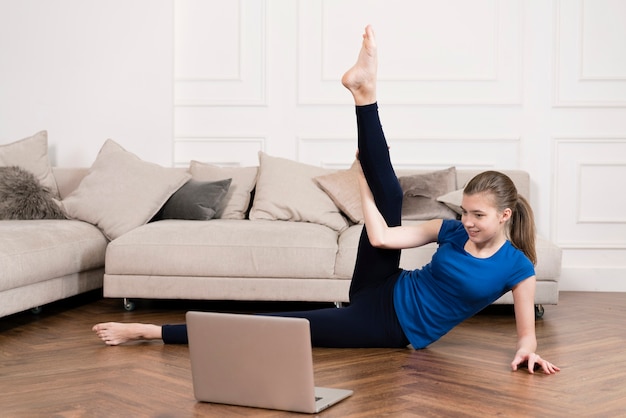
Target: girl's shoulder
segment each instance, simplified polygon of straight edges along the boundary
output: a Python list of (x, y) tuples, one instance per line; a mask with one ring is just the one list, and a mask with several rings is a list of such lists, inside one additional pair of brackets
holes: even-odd
[(443, 220), (439, 233), (438, 240), (439, 245), (448, 241), (456, 241), (460, 240), (464, 243), (468, 238), (466, 230), (461, 221), (457, 220), (447, 220)]
[(521, 266), (525, 268), (534, 270), (534, 266), (530, 259), (525, 255), (523, 251), (514, 246), (510, 240), (507, 240), (506, 244), (500, 251), (504, 257), (508, 259), (511, 264), (515, 264)]

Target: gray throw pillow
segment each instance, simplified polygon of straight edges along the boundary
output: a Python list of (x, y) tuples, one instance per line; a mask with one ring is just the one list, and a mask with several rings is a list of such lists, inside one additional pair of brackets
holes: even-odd
[(166, 219), (207, 220), (213, 219), (217, 212), (223, 199), (226, 195), (230, 186), (232, 179), (228, 179), (212, 182), (202, 182), (195, 180), (190, 180), (171, 196), (153, 220)]
[(52, 194), (48, 188), (43, 186), (40, 182), (31, 172), (16, 166), (0, 167), (0, 219), (6, 220), (10, 219), (19, 220), (42, 219), (65, 219), (66, 217), (60, 207), (55, 201)]
[(254, 187), (255, 187), (258, 170), (258, 166), (244, 167), (222, 167), (193, 160), (190, 163), (189, 170), (194, 180), (201, 181), (215, 181), (232, 178), (232, 182), (227, 193), (219, 207), (216, 217), (223, 219), (246, 219), (249, 208)]
[(443, 203), (436, 201), (438, 197), (452, 191), (457, 190), (456, 177), (456, 167), (451, 167), (447, 169), (407, 176), (398, 177), (404, 194), (402, 210), (402, 219), (411, 220), (450, 219), (457, 219), (457, 213)]

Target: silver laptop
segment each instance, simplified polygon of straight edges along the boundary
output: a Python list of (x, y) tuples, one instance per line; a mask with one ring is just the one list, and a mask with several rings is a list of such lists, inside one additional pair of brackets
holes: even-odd
[(255, 315), (196, 312), (191, 311), (186, 316), (194, 394), (197, 401), (311, 413), (316, 413), (352, 395), (351, 390), (314, 387), (314, 378), (309, 323), (307, 319)]

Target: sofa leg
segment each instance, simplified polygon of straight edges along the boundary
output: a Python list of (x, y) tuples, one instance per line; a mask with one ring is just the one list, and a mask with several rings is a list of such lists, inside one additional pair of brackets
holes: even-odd
[(35, 307), (30, 309), (31, 313), (36, 315), (40, 314), (43, 310), (43, 307), (39, 306)]
[(544, 309), (543, 305), (539, 304), (535, 305), (535, 317), (536, 319), (540, 319), (543, 317), (544, 313)]
[(335, 307), (338, 308), (342, 308), (344, 306), (343, 302), (334, 302)]
[(126, 311), (134, 311), (136, 306), (134, 302), (127, 298), (124, 298), (123, 301), (123, 306)]

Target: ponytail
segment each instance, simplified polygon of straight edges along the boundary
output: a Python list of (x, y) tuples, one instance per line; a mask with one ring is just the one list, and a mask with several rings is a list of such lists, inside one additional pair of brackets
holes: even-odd
[(536, 230), (532, 208), (526, 199), (522, 196), (518, 195), (517, 201), (510, 220), (509, 231), (510, 239), (513, 245), (524, 253), (535, 266), (537, 263), (537, 259), (535, 241)]
[(497, 209), (500, 213), (507, 208), (511, 208), (512, 214), (508, 224), (508, 229), (507, 233), (512, 244), (526, 255), (532, 263), (536, 265), (537, 259), (535, 242), (536, 230), (532, 208), (528, 202), (523, 196), (519, 195), (513, 182), (509, 177), (502, 173), (495, 171), (487, 171), (479, 174), (470, 180), (464, 189), (464, 194), (469, 195), (486, 192), (490, 193), (493, 197)]

